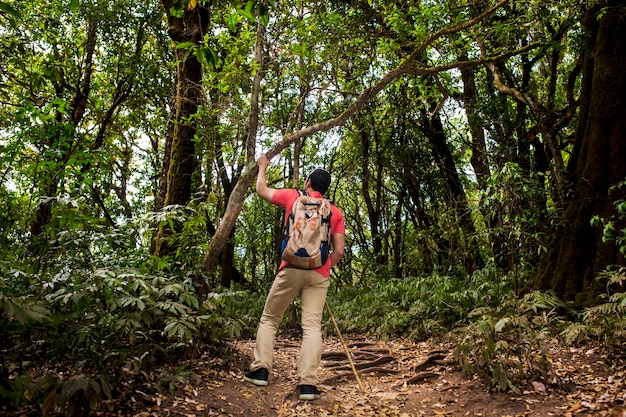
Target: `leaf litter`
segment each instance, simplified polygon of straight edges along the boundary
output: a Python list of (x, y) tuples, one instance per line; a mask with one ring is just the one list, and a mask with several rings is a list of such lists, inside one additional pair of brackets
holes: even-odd
[[(219, 357), (207, 352), (185, 364), (193, 371), (186, 386), (172, 395), (161, 394), (143, 409), (138, 402), (133, 411), (140, 417), (182, 416), (186, 417), (215, 416), (276, 416), (280, 417), (303, 416), (357, 416), (406, 417), (429, 416), (564, 416), (597, 416), (626, 417), (626, 365), (624, 356), (604, 353), (598, 348), (551, 347), (551, 355), (554, 377), (553, 381), (531, 381), (517, 393), (488, 391), (485, 381), (477, 377), (467, 377), (458, 370), (452, 360), (453, 345), (397, 340), (386, 341), (364, 338), (354, 338), (346, 341), (365, 390), (360, 390), (339, 339), (332, 337), (326, 338), (319, 374), (321, 398), (310, 402), (298, 400), (296, 368), (300, 342), (298, 337), (277, 339), (274, 355), (274, 368), (267, 387), (257, 387), (244, 381), (242, 376), (253, 356), (254, 341), (231, 341), (229, 353)], [(103, 413), (99, 415), (124, 415)]]
[[(370, 416), (393, 417), (444, 416), (478, 416), (491, 417), (548, 416), (576, 417), (581, 416), (626, 417), (626, 359), (623, 353), (609, 352), (597, 347), (575, 347), (551, 346), (549, 355), (552, 365), (552, 380), (530, 381), (519, 389), (519, 393), (489, 391), (485, 380), (460, 373), (453, 360), (454, 345), (400, 340), (380, 340), (355, 336), (346, 341), (365, 391), (360, 390), (340, 340), (335, 337), (326, 337), (319, 375), (321, 398), (309, 402), (298, 400), (296, 368), (300, 344), (300, 338), (283, 336), (277, 339), (274, 355), (274, 368), (267, 387), (257, 387), (244, 381), (243, 376), (253, 357), (254, 340), (230, 341), (218, 349), (214, 346), (197, 346), (196, 355), (171, 365), (191, 370), (184, 383), (178, 384), (172, 393), (149, 394), (141, 392), (126, 392), (121, 398), (105, 401), (98, 410), (91, 412), (93, 416), (179, 417), (230, 416), (284, 417), (299, 416)], [(1, 416), (26, 416), (37, 415), (32, 407)]]

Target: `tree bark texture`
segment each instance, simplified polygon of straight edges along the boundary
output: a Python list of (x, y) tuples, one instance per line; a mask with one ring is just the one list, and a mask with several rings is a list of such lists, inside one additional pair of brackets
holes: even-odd
[[(372, 237), (372, 255), (376, 264), (381, 265), (387, 264), (387, 253), (385, 253), (383, 245), (383, 238), (380, 233), (380, 227), (382, 212), (382, 207), (381, 200), (383, 193), (382, 180), (383, 176), (382, 155), (380, 139), (375, 127), (368, 129), (363, 121), (356, 119), (355, 124), (360, 133), (362, 155), (361, 156), (361, 178), (362, 198), (365, 200)], [(374, 122), (369, 126), (377, 126)], [(374, 138), (370, 137), (373, 133)]]
[[(593, 216), (616, 220), (615, 229), (619, 231), (626, 227), (625, 220), (616, 213), (615, 202), (626, 198), (625, 193), (611, 188), (626, 180), (626, 59), (626, 8), (623, 1), (608, 1), (601, 3), (588, 13), (585, 24), (589, 40), (584, 62), (580, 117), (576, 142), (569, 166), (570, 177), (569, 182), (573, 193), (565, 208), (562, 228), (551, 243), (532, 284), (533, 288), (553, 290), (564, 299), (585, 303), (592, 300), (604, 287), (594, 279), (595, 275), (606, 267), (615, 264), (626, 265), (625, 260), (614, 243), (602, 242), (602, 226), (592, 227), (590, 223)], [(598, 12), (601, 17), (598, 22)]]
[[(189, 55), (186, 49), (182, 48), (176, 50), (177, 67), (175, 88), (169, 123), (165, 149), (168, 153), (164, 156), (159, 196), (158, 206), (162, 208), (173, 205), (186, 205), (191, 197), (193, 173), (196, 167), (195, 142), (196, 127), (189, 118), (197, 112), (202, 96), (202, 66), (193, 53)], [(191, 10), (185, 10), (182, 18), (178, 18), (170, 14), (171, 2), (162, 1), (168, 18), (168, 32), (175, 43), (188, 42), (200, 43), (208, 26), (208, 9), (198, 6)], [(177, 244), (167, 238), (175, 234), (181, 225), (175, 225), (174, 230), (166, 225), (159, 227), (152, 243), (152, 252), (158, 256), (167, 256), (177, 249)]]
[[(461, 68), (460, 70), (463, 83), (463, 94), (462, 96), (471, 134), (472, 142), (472, 147), (471, 164), (474, 170), (480, 189), (486, 189), (486, 180), (491, 175), (489, 166), (487, 149), (484, 131), (478, 109), (478, 97), (474, 73), (474, 68)], [(461, 58), (467, 60), (466, 56)]]

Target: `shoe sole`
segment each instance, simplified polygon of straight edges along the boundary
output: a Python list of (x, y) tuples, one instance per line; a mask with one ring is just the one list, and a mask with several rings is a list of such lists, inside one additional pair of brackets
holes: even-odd
[(258, 386), (266, 386), (268, 385), (268, 381), (267, 380), (263, 380), (255, 379), (247, 377), (244, 377), (244, 380)]
[(316, 394), (300, 394), (299, 397), (300, 400), (305, 400), (309, 401), (320, 398), (320, 395)]

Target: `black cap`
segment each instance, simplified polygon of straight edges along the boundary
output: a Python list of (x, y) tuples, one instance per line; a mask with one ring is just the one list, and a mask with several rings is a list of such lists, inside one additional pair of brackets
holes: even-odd
[(311, 188), (323, 194), (327, 191), (330, 186), (331, 181), (331, 177), (329, 173), (322, 169), (316, 169), (309, 174), (308, 180), (311, 180)]

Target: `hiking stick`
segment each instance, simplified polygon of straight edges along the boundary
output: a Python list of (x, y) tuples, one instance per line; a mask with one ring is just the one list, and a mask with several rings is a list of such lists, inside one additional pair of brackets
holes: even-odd
[(349, 362), (358, 384), (361, 391), (365, 393), (365, 389), (361, 381), (358, 373), (355, 366), (350, 352), (343, 338), (333, 314), (327, 301), (325, 301), (325, 305), (329, 314), (330, 318), (333, 323), (338, 336), (342, 344)]

